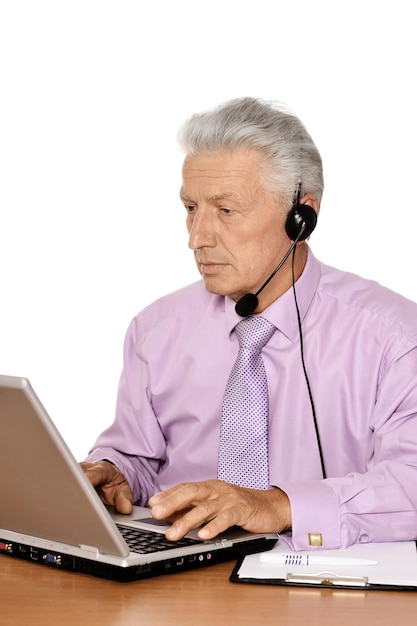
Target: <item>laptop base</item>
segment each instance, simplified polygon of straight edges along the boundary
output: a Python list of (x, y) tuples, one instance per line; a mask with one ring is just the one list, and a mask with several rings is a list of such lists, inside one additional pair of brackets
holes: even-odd
[(142, 579), (210, 566), (222, 562), (237, 559), (245, 555), (268, 550), (276, 543), (276, 539), (262, 538), (256, 540), (244, 541), (229, 548), (181, 557), (175, 557), (160, 561), (126, 567), (115, 566), (97, 561), (61, 553), (8, 540), (0, 539), (0, 554), (36, 563), (60, 570), (77, 572), (119, 582), (130, 582)]

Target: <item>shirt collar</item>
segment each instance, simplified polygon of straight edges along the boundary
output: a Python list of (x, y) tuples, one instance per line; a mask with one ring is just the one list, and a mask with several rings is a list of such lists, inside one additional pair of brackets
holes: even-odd
[[(284, 334), (290, 341), (295, 341), (298, 337), (299, 331), (297, 315), (294, 298), (293, 288), (291, 286), (287, 291), (262, 312), (262, 316), (267, 319), (276, 326), (278, 330)], [(307, 246), (308, 253), (307, 262), (301, 275), (295, 284), (295, 291), (301, 320), (303, 320), (307, 312), (318, 286), (320, 279), (320, 264), (311, 251)], [(226, 324), (229, 333), (231, 333), (236, 324), (243, 319), (235, 312), (235, 301), (226, 296), (225, 301)]]

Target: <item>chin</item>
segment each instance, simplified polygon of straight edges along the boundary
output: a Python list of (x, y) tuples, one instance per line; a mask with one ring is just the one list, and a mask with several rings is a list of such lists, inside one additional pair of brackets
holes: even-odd
[(221, 281), (215, 279), (211, 277), (204, 277), (203, 275), (203, 280), (206, 290), (210, 293), (218, 295), (222, 295), (224, 296), (228, 295), (228, 290), (224, 287), (226, 286), (221, 284)]

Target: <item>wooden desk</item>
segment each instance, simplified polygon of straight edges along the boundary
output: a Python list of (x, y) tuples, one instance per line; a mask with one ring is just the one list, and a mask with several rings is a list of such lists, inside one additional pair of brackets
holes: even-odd
[(288, 588), (230, 583), (228, 578), (233, 566), (232, 562), (221, 564), (194, 572), (187, 572), (130, 583), (116, 583), (82, 575), (53, 570), (43, 566), (0, 556), (0, 626), (47, 626), (51, 624), (62, 626), (139, 626), (221, 626), (225, 625), (286, 626), (360, 626), (410, 626), (417, 621), (417, 592), (397, 592)]

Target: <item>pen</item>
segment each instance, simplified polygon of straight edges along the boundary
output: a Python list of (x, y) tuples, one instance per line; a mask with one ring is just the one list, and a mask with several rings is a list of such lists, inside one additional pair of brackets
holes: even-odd
[(261, 553), (260, 558), (261, 562), (266, 563), (285, 565), (302, 565), (306, 566), (323, 565), (345, 566), (356, 565), (360, 565), (364, 566), (369, 565), (376, 565), (378, 561), (372, 560), (346, 557), (314, 555), (291, 553), (278, 553), (273, 551)]

